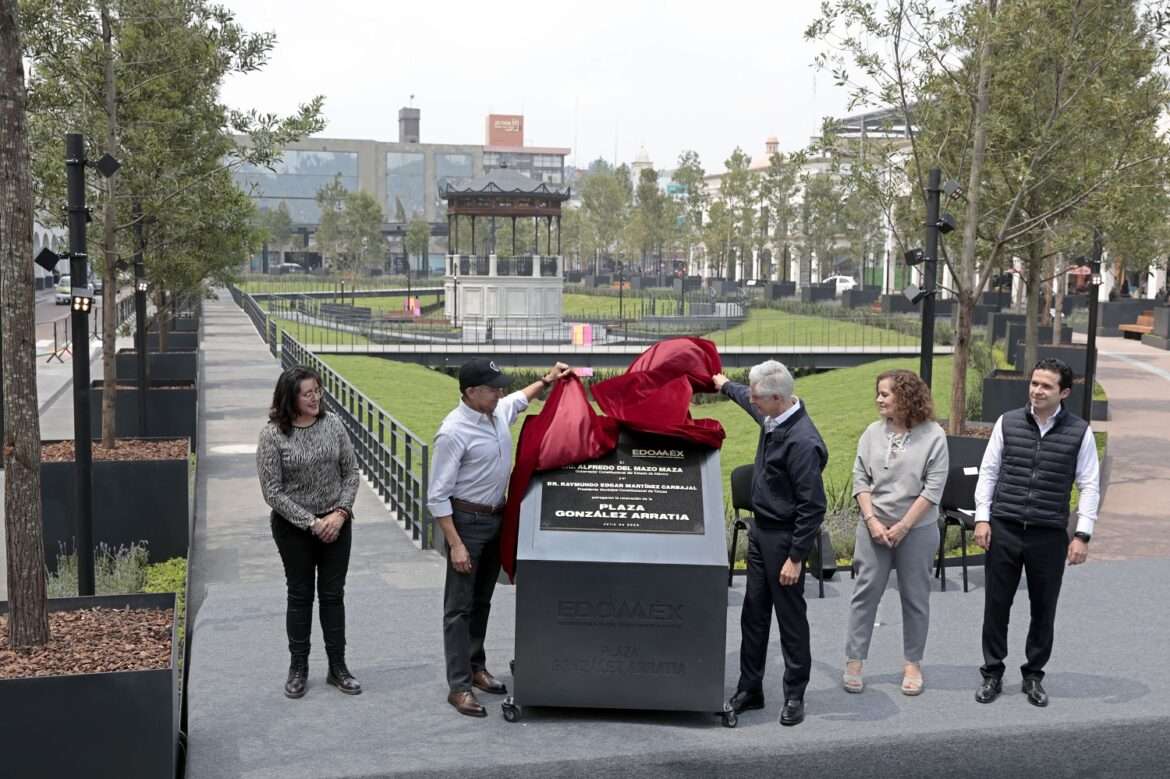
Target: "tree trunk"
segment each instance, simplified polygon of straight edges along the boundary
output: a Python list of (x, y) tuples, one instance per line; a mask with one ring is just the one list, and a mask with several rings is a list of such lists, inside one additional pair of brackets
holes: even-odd
[(1041, 285), (1042, 272), (1040, 255), (1042, 251), (1040, 242), (1034, 242), (1029, 249), (1029, 256), (1025, 264), (1025, 284), (1026, 308), (1024, 365), (1029, 367), (1035, 364), (1037, 357), (1039, 309), (1042, 294)]
[[(967, 207), (964, 222), (964, 236), (959, 266), (956, 270), (955, 281), (958, 292), (957, 309), (959, 313), (959, 320), (955, 335), (956, 341), (952, 365), (952, 387), (948, 429), (951, 434), (959, 434), (966, 419), (966, 380), (970, 351), (971, 324), (974, 306), (980, 291), (978, 281), (981, 276), (976, 264), (977, 232), (982, 170), (985, 158), (987, 135), (985, 119), (989, 104), (989, 82), (991, 67), (991, 26), (989, 21), (980, 40), (976, 97), (973, 119), (973, 147), (967, 189)], [(989, 17), (995, 17), (997, 0), (988, 0)]]
[[(102, 444), (107, 450), (116, 447), (116, 362), (116, 311), (117, 282), (116, 261), (117, 257), (116, 234), (117, 215), (114, 177), (105, 179), (106, 199), (103, 210), (103, 263), (104, 279), (102, 301), (102, 345), (103, 389), (101, 414), (102, 420)], [(107, 115), (106, 152), (116, 158), (118, 154), (117, 99), (114, 69), (113, 34), (109, 8), (104, 2), (101, 8), (101, 16), (105, 77), (105, 108)]]
[(1041, 281), (1043, 303), (1040, 314), (1040, 324), (1043, 326), (1050, 326), (1052, 322), (1053, 286), (1055, 279), (1055, 258), (1050, 258), (1045, 264), (1045, 279)]
[(35, 362), (35, 295), (32, 263), (33, 200), (25, 124), (25, 90), (16, 0), (0, 0), (0, 289), (5, 290), (0, 311), (0, 336), (2, 343), (3, 401), (3, 461), (5, 469), (5, 517), (9, 614), (9, 643), (12, 648), (42, 645), (49, 641), (40, 494), (40, 443)]
[(1058, 272), (1054, 281), (1055, 294), (1053, 300), (1053, 314), (1052, 323), (1053, 327), (1052, 344), (1058, 346), (1061, 342), (1061, 332), (1063, 321), (1063, 302), (1066, 291), (1067, 281), (1067, 276), (1063, 253), (1057, 257)]

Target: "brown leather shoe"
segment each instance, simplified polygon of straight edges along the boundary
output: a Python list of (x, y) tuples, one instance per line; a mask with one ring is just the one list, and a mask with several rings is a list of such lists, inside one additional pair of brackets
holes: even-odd
[(507, 694), (507, 688), (505, 684), (501, 682), (493, 676), (486, 669), (482, 669), (473, 673), (473, 687), (490, 694), (500, 695)]
[(449, 693), (447, 700), (461, 714), (473, 717), (487, 717), (487, 711), (478, 701), (472, 691), (453, 691)]

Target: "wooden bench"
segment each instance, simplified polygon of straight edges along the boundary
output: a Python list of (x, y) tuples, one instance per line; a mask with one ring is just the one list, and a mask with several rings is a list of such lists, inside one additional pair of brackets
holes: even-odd
[(1118, 326), (1124, 338), (1141, 340), (1142, 336), (1152, 332), (1154, 323), (1153, 310), (1149, 310), (1142, 313), (1134, 324), (1125, 324)]

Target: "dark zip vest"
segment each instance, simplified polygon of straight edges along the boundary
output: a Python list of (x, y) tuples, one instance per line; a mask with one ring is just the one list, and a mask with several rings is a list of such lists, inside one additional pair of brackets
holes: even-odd
[(1067, 529), (1071, 491), (1075, 480), (1077, 457), (1088, 423), (1064, 409), (1056, 418), (1053, 427), (1041, 438), (1038, 425), (1028, 407), (1006, 412), (1002, 417), (1003, 448), (999, 475), (991, 507), (991, 516), (995, 519)]

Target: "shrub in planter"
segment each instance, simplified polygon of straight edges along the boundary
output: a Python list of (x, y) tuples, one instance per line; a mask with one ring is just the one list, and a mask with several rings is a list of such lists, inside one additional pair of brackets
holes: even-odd
[[(181, 437), (190, 438), (194, 447), (196, 438), (197, 418), (197, 392), (193, 381), (165, 381), (152, 379), (147, 394), (147, 431), (139, 430), (138, 407), (138, 386), (131, 383), (119, 383), (115, 399), (116, 438), (149, 437)], [(101, 438), (101, 406), (104, 381), (96, 380), (91, 383), (90, 393), (91, 435), (95, 438)]]
[[(51, 640), (47, 647), (13, 653), (13, 661), (0, 666), (0, 710), (9, 713), (0, 732), (0, 752), (4, 757), (5, 777), (51, 777), (84, 776), (93, 779), (123, 779), (127, 777), (173, 777), (178, 753), (179, 697), (177, 675), (179, 643), (176, 632), (174, 593), (110, 595), (49, 600)], [(7, 645), (7, 602), (0, 603), (0, 645)], [(136, 652), (124, 652), (127, 641), (135, 646)]]
[[(145, 541), (149, 561), (157, 562), (187, 555), (191, 539), (190, 464), (190, 443), (185, 439), (135, 439), (118, 441), (119, 446), (111, 452), (95, 443), (93, 447), (93, 539), (95, 544), (104, 544), (116, 549)], [(46, 564), (50, 570), (56, 570), (58, 551), (75, 549), (76, 492), (73, 441), (43, 441), (41, 477), (42, 515)]]

